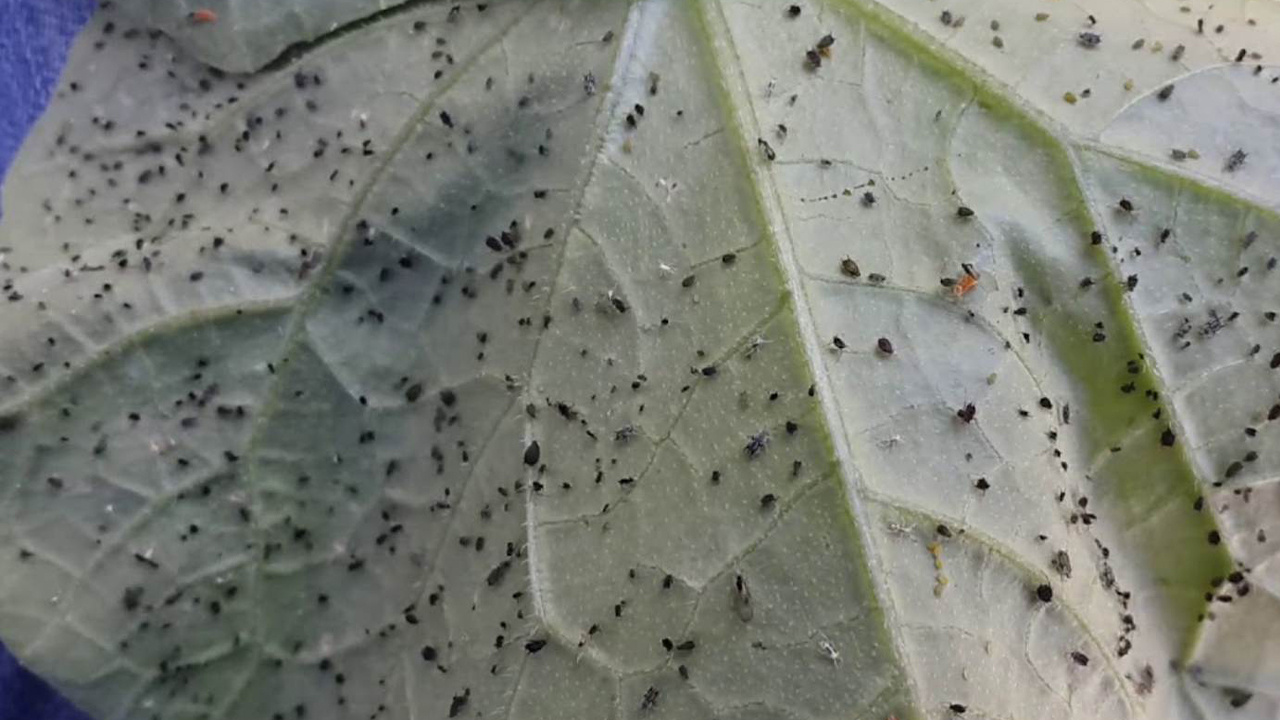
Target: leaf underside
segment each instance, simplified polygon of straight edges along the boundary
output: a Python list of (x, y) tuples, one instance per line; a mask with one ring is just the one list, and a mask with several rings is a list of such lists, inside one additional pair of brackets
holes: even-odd
[(106, 8), (83, 34), (58, 94), (6, 181), (0, 240), (0, 638), (96, 718), (945, 718), (1264, 718), (1280, 713), (1280, 578), (1274, 559), (1280, 360), (1275, 269), (1280, 226), (1280, 90), (1260, 58), (1280, 43), (1273, 6), (1195, 15), (1154, 8), (988, 2), (947, 9), (910, 0), (750, 3), (740, 0), (516, 0), (458, 5), (416, 1), (390, 10), (358, 3), (221, 8), (213, 22), (191, 20), (192, 7), (140, 3)]

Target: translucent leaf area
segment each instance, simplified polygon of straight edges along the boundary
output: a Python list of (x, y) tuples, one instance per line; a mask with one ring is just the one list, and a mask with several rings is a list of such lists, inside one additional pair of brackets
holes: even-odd
[(294, 6), (246, 1), (230, 7), (136, 3), (105, 7), (81, 39), (55, 100), (6, 180), (0, 263), (0, 635), (21, 659), (97, 717), (167, 720), (421, 718), (995, 718), (1272, 718), (1280, 711), (1280, 574), (1276, 561), (1280, 348), (1276, 271), (1280, 225), (1280, 88), (1262, 58), (1280, 46), (1276, 6), (1154, 7), (974, 0), (963, 8), (909, 0), (773, 3), (738, 0), (566, 0)]

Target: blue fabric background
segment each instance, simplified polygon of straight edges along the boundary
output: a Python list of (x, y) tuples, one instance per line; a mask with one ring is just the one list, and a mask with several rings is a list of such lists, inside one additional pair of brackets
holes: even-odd
[[(44, 109), (62, 68), (68, 48), (76, 32), (92, 14), (93, 0), (0, 0), (0, 175), (7, 170), (27, 131)], [(43, 682), (24, 669), (0, 645), (0, 720), (89, 720)]]

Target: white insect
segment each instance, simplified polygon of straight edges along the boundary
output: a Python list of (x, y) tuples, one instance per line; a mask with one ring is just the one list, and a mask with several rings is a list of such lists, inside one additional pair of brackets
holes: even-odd
[(658, 265), (659, 270), (659, 274), (663, 277), (668, 277), (675, 273), (675, 268), (663, 262), (659, 262)]
[(839, 666), (841, 661), (841, 655), (834, 645), (825, 634), (819, 632), (818, 647), (821, 651), (834, 666)]
[(888, 531), (896, 535), (903, 536), (910, 534), (911, 528), (892, 521), (887, 523), (886, 527)]
[(747, 347), (744, 353), (744, 358), (751, 359), (762, 346), (771, 342), (762, 335), (761, 334), (757, 334), (750, 339)]
[(655, 184), (658, 187), (663, 190), (665, 202), (669, 202), (673, 193), (679, 186), (679, 182), (675, 180), (668, 181), (666, 178), (659, 178)]

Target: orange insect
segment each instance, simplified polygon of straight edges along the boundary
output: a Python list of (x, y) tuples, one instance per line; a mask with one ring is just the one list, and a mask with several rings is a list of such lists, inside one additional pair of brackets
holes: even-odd
[(967, 263), (963, 264), (964, 272), (956, 281), (952, 288), (954, 296), (958, 298), (962, 297), (972, 290), (978, 285), (979, 279), (979, 274)]
[(200, 24), (215, 23), (218, 18), (217, 14), (213, 10), (207, 9), (197, 9), (190, 14), (190, 19), (194, 22)]

